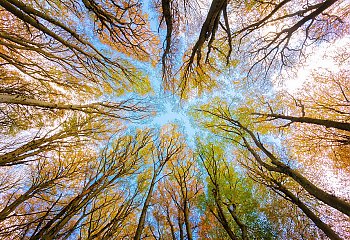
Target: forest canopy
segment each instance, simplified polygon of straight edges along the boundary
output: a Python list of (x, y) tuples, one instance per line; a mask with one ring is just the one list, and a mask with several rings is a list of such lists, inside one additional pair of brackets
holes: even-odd
[(174, 240), (217, 239), (350, 239), (350, 3), (346, 0), (268, 0), (207, 0), (0, 0), (0, 239), (170, 239)]

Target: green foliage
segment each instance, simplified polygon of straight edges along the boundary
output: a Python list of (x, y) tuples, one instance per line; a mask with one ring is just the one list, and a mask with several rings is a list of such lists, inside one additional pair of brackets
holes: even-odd
[[(228, 208), (233, 205), (238, 218), (248, 227), (251, 237), (255, 237), (258, 239), (275, 239), (275, 235), (271, 227), (271, 223), (265, 218), (261, 203), (265, 201), (264, 195), (257, 194), (259, 186), (242, 172), (238, 172), (235, 168), (238, 164), (235, 162), (226, 158), (223, 148), (216, 143), (210, 142), (199, 146), (199, 153), (201, 157), (202, 166), (207, 172), (205, 179), (206, 185), (206, 192), (203, 193), (199, 199), (199, 204), (204, 214), (208, 208), (212, 210), (216, 208), (216, 204), (220, 204), (225, 211), (226, 218), (230, 219), (230, 223), (237, 235), (240, 235), (240, 228), (230, 215)], [(217, 203), (219, 198), (221, 202)], [(213, 193), (220, 194), (217, 196)]]

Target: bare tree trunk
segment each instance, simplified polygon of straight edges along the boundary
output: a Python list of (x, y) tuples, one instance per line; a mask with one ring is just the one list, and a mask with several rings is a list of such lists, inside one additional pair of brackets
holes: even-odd
[[(260, 141), (255, 135), (255, 134), (246, 128), (242, 127), (252, 138), (256, 146), (263, 151), (266, 155), (276, 167), (266, 164), (265, 162), (263, 166), (267, 168), (267, 169), (271, 171), (275, 171), (286, 174), (292, 178), (297, 182), (310, 194), (319, 200), (332, 207), (349, 216), (350, 216), (350, 203), (340, 198), (326, 192), (315, 185), (302, 175), (285, 164), (277, 159), (271, 152), (266, 149)], [(250, 152), (257, 154), (245, 141), (248, 151), (250, 147)], [(261, 160), (257, 159), (260, 164)], [(256, 155), (253, 157), (257, 158)], [(268, 168), (271, 166), (271, 169)]]
[(338, 122), (339, 121), (329, 120), (319, 119), (315, 118), (305, 117), (298, 117), (290, 116), (279, 114), (264, 114), (256, 113), (256, 115), (259, 115), (268, 117), (274, 119), (281, 119), (288, 120), (292, 122), (296, 122), (303, 123), (313, 124), (326, 127), (327, 128), (333, 128), (346, 131), (350, 131), (350, 123)]
[(277, 185), (277, 189), (284, 193), (290, 200), (291, 202), (295, 204), (313, 221), (317, 227), (321, 229), (327, 236), (328, 237), (333, 240), (341, 240), (342, 238), (335, 232), (325, 223), (308, 208), (302, 201), (286, 188), (279, 183), (275, 181), (273, 182)]
[(147, 212), (151, 199), (153, 192), (153, 191), (155, 184), (157, 174), (155, 172), (154, 174), (151, 181), (151, 182), (146, 198), (142, 208), (141, 214), (139, 218), (138, 225), (135, 233), (134, 240), (140, 240), (144, 228)]
[(178, 218), (178, 222), (179, 230), (180, 240), (184, 240), (183, 224), (182, 216), (180, 216), (180, 212)]
[(174, 225), (173, 224), (170, 217), (169, 209), (167, 209), (166, 212), (167, 212), (167, 216), (165, 217), (167, 217), (167, 221), (170, 226), (171, 233), (172, 237), (173, 240), (176, 240), (175, 233)]
[(188, 240), (192, 240), (193, 239), (192, 234), (191, 226), (189, 218), (189, 210), (187, 200), (185, 200), (184, 203), (184, 219), (187, 235)]

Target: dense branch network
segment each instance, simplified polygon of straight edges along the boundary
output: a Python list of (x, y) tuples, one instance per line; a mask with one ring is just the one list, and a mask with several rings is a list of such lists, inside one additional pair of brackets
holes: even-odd
[[(344, 239), (350, 236), (347, 224), (350, 213), (349, 197), (345, 187), (325, 181), (336, 178), (341, 185), (349, 180), (350, 113), (349, 51), (339, 50), (337, 67), (313, 74), (309, 82), (297, 94), (277, 93), (265, 86), (247, 85), (244, 80), (232, 85), (232, 71), (239, 80), (247, 75), (259, 80), (283, 66), (294, 66), (311, 45), (338, 38), (348, 33), (349, 10), (344, 0), (296, 1), (290, 0), (268, 1), (234, 1), (230, 0), (194, 1), (163, 0), (149, 1), (127, 0), (0, 0), (0, 238), (5, 239), (208, 239)], [(163, 79), (162, 90), (178, 94), (180, 101), (206, 92), (211, 93), (189, 105), (194, 131), (187, 134), (179, 122), (160, 125), (163, 120), (155, 108), (167, 103), (162, 93), (153, 91), (157, 79), (148, 79), (148, 75)], [(339, 178), (333, 174), (336, 170), (343, 173)], [(228, 80), (223, 90), (220, 80)], [(195, 131), (196, 139), (188, 139)], [(158, 35), (153, 29), (158, 26)]]

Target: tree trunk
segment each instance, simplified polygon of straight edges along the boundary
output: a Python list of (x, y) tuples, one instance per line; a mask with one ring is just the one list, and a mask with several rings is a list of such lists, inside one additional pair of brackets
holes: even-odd
[(305, 117), (296, 117), (279, 114), (256, 114), (259, 115), (274, 118), (279, 119), (290, 120), (288, 121), (294, 122), (305, 123), (318, 125), (323, 126), (327, 128), (333, 128), (346, 131), (350, 131), (350, 123), (338, 122), (339, 121), (329, 120), (319, 119), (315, 118)]
[(74, 104), (54, 103), (49, 102), (41, 100), (39, 100), (31, 98), (17, 94), (17, 95), (4, 94), (0, 93), (0, 103), (15, 104), (21, 105), (38, 107), (50, 109), (71, 110), (82, 111), (90, 109), (89, 108), (95, 107), (98, 105), (96, 104), (80, 105)]
[(340, 238), (336, 232), (335, 232), (317, 216), (298, 198), (291, 192), (279, 183), (278, 184), (275, 180), (274, 183), (278, 186), (277, 189), (284, 193), (287, 197), (303, 211), (314, 223), (317, 227), (321, 229), (331, 240), (340, 240), (343, 238)]
[(344, 200), (341, 199), (335, 196), (324, 191), (316, 186), (303, 176), (299, 173), (286, 166), (284, 170), (287, 175), (291, 177), (297, 182), (310, 194), (319, 200), (332, 207), (347, 215), (348, 216), (350, 216), (350, 204)]
[(180, 214), (180, 213), (179, 211), (178, 218), (179, 234), (180, 240), (184, 240), (183, 224), (182, 217)]
[(21, 163), (22, 160), (28, 157), (33, 156), (38, 153), (42, 152), (46, 149), (49, 149), (51, 144), (55, 141), (59, 139), (63, 139), (70, 136), (71, 135), (66, 133), (68, 132), (60, 132), (55, 134), (50, 137), (43, 137), (39, 139), (33, 140), (10, 152), (4, 154), (0, 156), (0, 166), (4, 166), (14, 164), (16, 164), (16, 162)]
[(237, 236), (235, 234), (232, 230), (230, 226), (229, 225), (228, 220), (227, 220), (223, 210), (221, 206), (221, 200), (218, 198), (219, 197), (214, 195), (214, 197), (218, 213), (218, 215), (219, 221), (228, 235), (229, 235), (230, 239), (234, 240), (238, 240)]
[[(247, 229), (246, 225), (241, 221), (240, 220), (237, 215), (235, 210), (234, 207), (235, 208), (233, 204), (232, 203), (231, 206), (228, 206), (227, 207), (230, 213), (234, 220), (237, 224), (241, 230), (242, 236), (242, 240), (248, 240), (248, 236)], [(233, 209), (231, 209), (231, 207), (232, 205)]]
[(171, 10), (171, 1), (169, 0), (162, 0), (162, 13), (165, 20), (167, 30), (166, 35), (166, 44), (165, 48), (162, 58), (163, 69), (164, 68), (166, 67), (166, 57), (170, 54), (171, 44), (171, 40), (173, 28), (173, 22)]
[(167, 216), (167, 221), (170, 226), (171, 233), (172, 237), (173, 240), (176, 240), (174, 225), (173, 224), (170, 217), (169, 209), (167, 207), (167, 214), (166, 218)]
[(326, 192), (315, 185), (302, 175), (285, 164), (277, 159), (271, 152), (266, 149), (263, 145), (251, 131), (245, 128), (244, 128), (249, 134), (252, 138), (256, 146), (261, 149), (276, 167), (277, 171), (287, 175), (294, 179), (297, 182), (310, 194), (319, 200), (328, 205), (332, 207), (349, 216), (350, 216), (350, 203), (349, 203), (342, 199)]
[(156, 176), (157, 176), (154, 172), (154, 174), (151, 181), (150, 187), (149, 189), (144, 203), (142, 209), (138, 224), (134, 238), (134, 240), (140, 240), (141, 238), (141, 237), (145, 223), (147, 212), (151, 199), (153, 193), (154, 185), (155, 187)]
[(191, 226), (189, 218), (189, 210), (187, 200), (185, 200), (184, 203), (184, 219), (187, 235), (188, 240), (192, 240), (193, 239), (192, 234)]
[(197, 57), (199, 61), (200, 60), (201, 52), (202, 47), (205, 42), (210, 36), (212, 33), (213, 35), (213, 30), (216, 26), (214, 25), (215, 21), (220, 15), (224, 7), (227, 3), (227, 0), (213, 0), (206, 18), (203, 24), (197, 41), (194, 46), (189, 60), (189, 64), (191, 64), (194, 62), (194, 58), (197, 53)]
[(47, 109), (66, 110), (83, 112), (89, 114), (96, 114), (103, 115), (115, 118), (128, 118), (120, 114), (122, 111), (133, 112), (146, 112), (146, 107), (139, 106), (135, 103), (129, 102), (129, 100), (125, 100), (120, 102), (98, 102), (87, 104), (76, 104), (54, 103), (42, 100), (39, 100), (17, 94), (17, 95), (6, 94), (0, 93), (0, 103), (3, 103), (20, 105), (37, 107)]
[(0, 222), (6, 219), (8, 215), (12, 212), (21, 204), (25, 201), (31, 198), (33, 193), (35, 189), (36, 188), (32, 187), (31, 188), (14, 201), (10, 204), (1, 210), (0, 215)]

